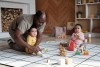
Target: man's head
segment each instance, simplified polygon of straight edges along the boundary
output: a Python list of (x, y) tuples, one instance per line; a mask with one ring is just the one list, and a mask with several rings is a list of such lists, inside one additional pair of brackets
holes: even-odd
[(35, 18), (41, 23), (47, 22), (46, 21), (46, 16), (45, 12), (41, 11), (37, 11), (35, 15)]

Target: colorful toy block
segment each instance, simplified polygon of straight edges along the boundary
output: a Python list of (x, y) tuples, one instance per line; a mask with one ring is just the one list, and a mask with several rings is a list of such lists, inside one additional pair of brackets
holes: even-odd
[(60, 52), (60, 56), (66, 56), (67, 54), (64, 47), (60, 44), (59, 48)]
[(77, 51), (76, 50), (75, 55), (80, 55), (80, 53), (81, 52)]
[(65, 60), (65, 64), (72, 64), (72, 59), (70, 58), (66, 58)]
[(75, 44), (74, 41), (71, 40), (69, 43), (69, 45), (66, 49), (70, 51), (74, 51)]
[(85, 50), (83, 54), (84, 55), (89, 55), (89, 54), (88, 50)]

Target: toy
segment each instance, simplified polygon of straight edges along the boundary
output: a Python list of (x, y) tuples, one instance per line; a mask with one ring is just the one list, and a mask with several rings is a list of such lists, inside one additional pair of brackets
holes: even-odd
[(70, 51), (74, 51), (75, 44), (74, 41), (70, 40), (69, 45), (66, 49)]
[[(83, 55), (89, 55), (89, 51), (86, 49), (87, 43), (87, 39), (85, 39), (84, 42), (83, 53)], [(90, 36), (91, 38), (91, 35)]]
[(65, 60), (65, 64), (72, 64), (72, 59), (70, 58), (66, 58)]
[(66, 56), (66, 52), (64, 47), (63, 47), (61, 44), (59, 48), (60, 52), (60, 56)]
[(62, 43), (60, 43), (59, 48), (60, 49), (62, 49), (63, 48)]
[(65, 52), (64, 47), (60, 49), (60, 56), (66, 56), (66, 50)]
[(75, 55), (80, 55), (80, 53), (81, 53), (79, 49), (77, 49), (75, 53)]
[(89, 55), (89, 54), (88, 50), (84, 50), (83, 56), (84, 55)]
[(46, 62), (49, 64), (50, 62), (50, 58), (48, 58)]
[(41, 57), (43, 57), (42, 52), (38, 51), (40, 52), (37, 52), (37, 55)]
[(62, 66), (63, 65), (64, 67), (65, 63), (65, 59), (62, 58), (58, 60), (58, 64)]
[(85, 44), (83, 47), (82, 44), (79, 48), (80, 52), (83, 54), (84, 53), (84, 49), (86, 49), (85, 46), (86, 48)]
[(42, 48), (43, 53), (44, 52), (48, 52), (48, 49), (44, 48)]
[(68, 43), (66, 42), (62, 43), (59, 44), (62, 45), (64, 47), (68, 47)]
[(80, 53), (81, 52), (77, 51), (76, 50), (75, 55), (80, 55)]
[(61, 34), (56, 36), (56, 38), (61, 39), (66, 39), (67, 37), (65, 33), (63, 33)]

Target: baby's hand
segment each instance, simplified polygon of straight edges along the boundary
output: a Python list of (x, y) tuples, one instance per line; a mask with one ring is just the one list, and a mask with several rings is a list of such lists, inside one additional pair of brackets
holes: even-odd
[(78, 46), (75, 47), (78, 49)]
[(76, 39), (79, 39), (79, 35), (77, 34), (75, 34)]

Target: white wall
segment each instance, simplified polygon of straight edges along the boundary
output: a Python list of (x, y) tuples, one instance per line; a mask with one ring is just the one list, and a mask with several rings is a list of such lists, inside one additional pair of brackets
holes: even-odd
[(0, 0), (1, 1), (6, 2), (4, 1), (9, 2), (16, 2), (21, 3), (25, 3), (29, 4), (29, 6), (30, 14), (34, 14), (36, 12), (35, 7), (35, 0)]
[[(0, 0), (0, 7), (4, 7), (2, 6), (7, 7), (5, 6), (13, 8), (19, 8), (19, 7), (23, 9), (23, 14), (34, 14), (36, 12), (35, 5), (35, 0)], [(10, 37), (8, 32), (1, 32), (2, 31), (1, 20), (1, 13), (0, 15), (0, 38), (3, 38)]]

